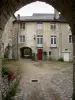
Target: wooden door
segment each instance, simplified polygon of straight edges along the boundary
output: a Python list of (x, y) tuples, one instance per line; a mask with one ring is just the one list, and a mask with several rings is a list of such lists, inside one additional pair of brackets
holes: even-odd
[(38, 55), (38, 60), (42, 60), (43, 49), (42, 51), (42, 49), (38, 49), (38, 53), (37, 57)]

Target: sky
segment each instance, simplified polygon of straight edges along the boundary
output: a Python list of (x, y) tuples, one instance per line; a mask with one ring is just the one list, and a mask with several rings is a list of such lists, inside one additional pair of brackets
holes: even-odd
[(15, 13), (15, 16), (17, 16), (17, 14), (20, 14), (20, 16), (32, 16), (33, 13), (54, 13), (54, 9), (51, 5), (44, 3), (46, 2), (41, 2), (37, 1), (32, 3), (31, 3), (23, 7)]

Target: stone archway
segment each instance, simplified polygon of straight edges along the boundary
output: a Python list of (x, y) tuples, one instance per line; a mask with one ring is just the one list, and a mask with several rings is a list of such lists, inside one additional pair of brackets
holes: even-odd
[(20, 57), (23, 58), (32, 58), (32, 49), (28, 47), (23, 47), (21, 48), (20, 49), (20, 55), (21, 53)]
[[(4, 0), (6, 1), (2, 0), (0, 2), (0, 25), (1, 23), (0, 28), (0, 33), (2, 29), (3, 30), (5, 25), (7, 22), (10, 16), (14, 13), (16, 12), (14, 11), (16, 11), (25, 5), (31, 3), (35, 1), (38, 1), (36, 0)], [(71, 27), (72, 25), (72, 23), (74, 19), (73, 20), (74, 16), (74, 12), (75, 14), (74, 9), (74, 2), (73, 2), (69, 0), (41, 0), (39, 1), (45, 2), (51, 5), (59, 11), (60, 11), (62, 15), (63, 15), (70, 25)]]
[[(73, 81), (74, 85), (73, 83), (74, 89), (74, 93), (73, 97), (74, 95), (73, 99), (75, 99), (75, 27), (74, 29), (75, 25), (75, 0), (41, 0), (39, 1), (45, 2), (51, 5), (55, 8), (60, 12), (61, 12), (61, 13), (65, 18), (67, 22), (68, 22), (71, 27), (71, 29), (73, 37), (73, 53), (74, 57), (73, 62)], [(4, 29), (5, 25), (12, 14), (23, 6), (32, 2), (36, 1), (38, 0), (1, 0), (0, 3), (0, 46), (1, 44), (1, 39), (2, 33)]]

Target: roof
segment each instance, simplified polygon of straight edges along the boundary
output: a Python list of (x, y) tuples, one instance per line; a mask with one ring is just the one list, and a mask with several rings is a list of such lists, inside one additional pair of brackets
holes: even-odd
[(22, 21), (26, 21), (29, 20), (27, 21), (31, 20), (30, 21), (34, 20), (38, 21), (39, 20), (53, 20), (54, 18), (54, 14), (33, 14), (33, 16), (20, 16), (20, 20)]
[[(27, 22), (31, 21), (29, 22), (34, 21), (55, 21), (66, 22), (64, 18), (61, 16), (60, 15), (58, 19), (56, 19), (54, 14), (48, 14), (42, 13), (44, 14), (36, 13), (35, 13), (31, 16), (20, 16), (19, 22), (20, 21), (27, 21), (25, 22), (29, 21)], [(17, 18), (17, 17), (16, 16), (16, 18)], [(17, 20), (16, 19), (16, 21), (17, 21)]]

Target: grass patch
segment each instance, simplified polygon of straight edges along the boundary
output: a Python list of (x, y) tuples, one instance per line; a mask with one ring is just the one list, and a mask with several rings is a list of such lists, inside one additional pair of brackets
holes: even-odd
[(21, 69), (19, 61), (10, 60), (6, 59), (2, 59), (2, 65), (4, 72), (6, 68), (9, 72), (13, 72), (12, 71), (14, 72), (18, 70), (19, 69), (21, 73)]

